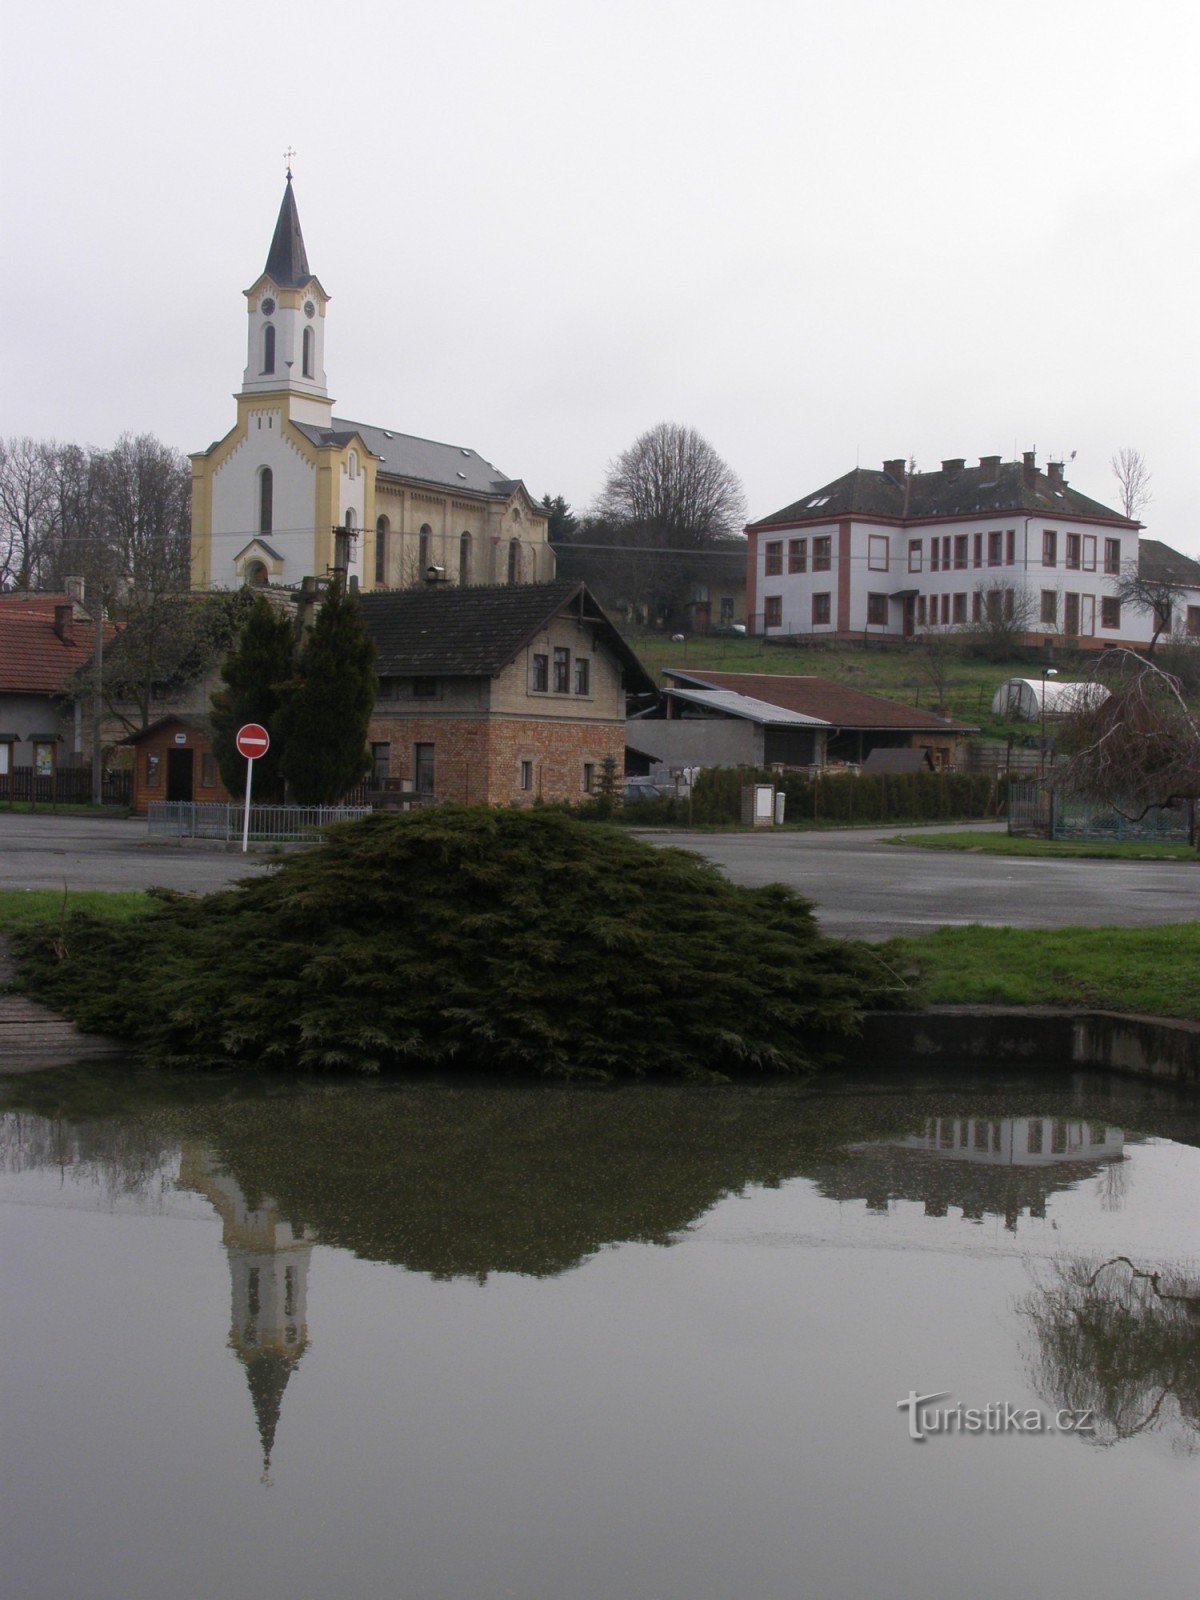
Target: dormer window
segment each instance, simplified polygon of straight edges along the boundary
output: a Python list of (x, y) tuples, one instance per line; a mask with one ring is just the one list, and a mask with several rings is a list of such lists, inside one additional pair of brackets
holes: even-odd
[(267, 374), (273, 374), (275, 370), (275, 357), (276, 333), (273, 325), (268, 324), (264, 329), (263, 338), (263, 354), (262, 373)]

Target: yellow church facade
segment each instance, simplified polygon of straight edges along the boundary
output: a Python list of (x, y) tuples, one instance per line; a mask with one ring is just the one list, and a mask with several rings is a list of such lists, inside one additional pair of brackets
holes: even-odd
[(546, 515), (519, 480), (508, 478), (475, 450), (334, 416), (324, 368), (324, 342), (329, 296), (309, 267), (289, 173), (265, 269), (245, 295), (248, 315), (247, 358), (233, 430), (192, 458), (192, 588), (202, 590), (250, 585), (294, 589), (305, 578), (342, 570), (364, 590), (405, 588), (434, 579), (460, 585), (546, 582), (555, 576)]

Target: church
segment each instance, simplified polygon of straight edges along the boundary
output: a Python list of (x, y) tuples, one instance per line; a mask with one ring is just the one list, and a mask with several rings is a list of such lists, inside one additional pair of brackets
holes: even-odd
[(475, 450), (334, 416), (325, 373), (325, 335), (330, 297), (309, 266), (289, 169), (283, 198), (264, 270), (245, 294), (247, 305), (247, 358), (232, 431), (192, 458), (192, 587), (196, 590), (242, 586), (297, 588), (306, 576), (323, 577), (340, 568), (363, 590), (403, 589), (431, 581), (463, 586), (547, 582), (556, 575), (546, 516), (519, 479), (508, 478)]

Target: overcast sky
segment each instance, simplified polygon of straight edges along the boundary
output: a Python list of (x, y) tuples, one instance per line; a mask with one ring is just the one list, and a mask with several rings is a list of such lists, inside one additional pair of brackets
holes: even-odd
[(1153, 474), (1148, 532), (1192, 553), (1200, 552), (1196, 476), (1200, 133), (1197, 13), (1181, 2), (846, 0), (646, 0), (239, 5), (232, 3), (47, 3), (6, 9), (0, 103), (4, 134), (2, 264), (6, 306), (0, 432), (108, 445), (124, 430), (148, 431), (189, 452), (227, 432), (245, 359), (244, 290), (262, 270), (283, 187), (283, 150), (295, 146), (295, 188), (311, 266), (331, 295), (325, 364), (339, 415), (470, 446), (530, 487), (587, 506), (612, 456), (664, 418), (696, 426), (744, 479), (751, 516), (763, 516), (853, 467), (911, 454), (924, 469), (952, 456), (1077, 453), (1068, 480), (1108, 504), (1117, 497), (1108, 461), (1120, 446), (1140, 447)]

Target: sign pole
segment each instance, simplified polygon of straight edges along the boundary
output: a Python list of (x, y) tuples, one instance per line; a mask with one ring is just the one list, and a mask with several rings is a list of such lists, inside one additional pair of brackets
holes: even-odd
[(247, 853), (248, 847), (249, 824), (254, 757), (247, 757), (247, 770), (242, 841), (242, 853)]
[(247, 761), (245, 797), (242, 837), (242, 854), (248, 851), (249, 824), (254, 760), (265, 755), (270, 745), (269, 733), (261, 724), (250, 723), (245, 725), (239, 730), (235, 740), (236, 749)]

